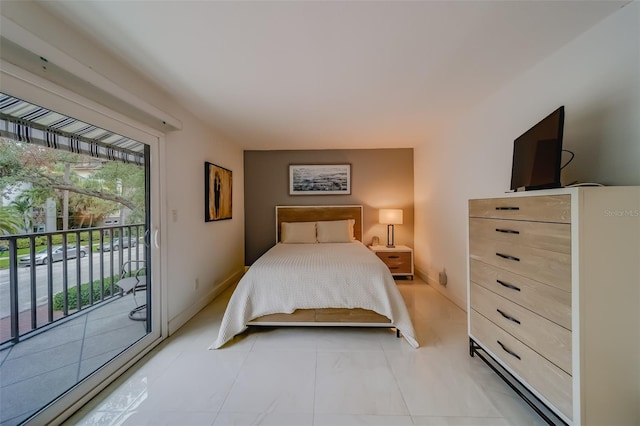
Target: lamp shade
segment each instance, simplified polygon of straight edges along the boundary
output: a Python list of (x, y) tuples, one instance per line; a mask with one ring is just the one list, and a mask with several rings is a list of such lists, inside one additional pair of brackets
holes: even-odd
[(379, 223), (384, 224), (403, 224), (403, 209), (379, 209)]

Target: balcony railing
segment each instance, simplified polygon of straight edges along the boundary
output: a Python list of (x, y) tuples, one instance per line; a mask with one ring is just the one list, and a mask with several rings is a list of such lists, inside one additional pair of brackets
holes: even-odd
[(144, 224), (133, 224), (52, 232), (0, 236), (0, 245), (9, 249), (0, 252), (0, 347), (16, 343), (48, 328), (53, 324), (66, 319), (80, 312), (93, 308), (123, 295), (122, 291), (116, 284), (120, 277), (123, 263), (129, 260), (141, 261), (145, 259)]

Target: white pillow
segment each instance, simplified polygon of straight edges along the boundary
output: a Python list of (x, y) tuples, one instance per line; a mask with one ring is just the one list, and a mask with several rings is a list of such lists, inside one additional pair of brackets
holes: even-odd
[(317, 241), (320, 243), (345, 243), (354, 241), (353, 231), (355, 220), (351, 219), (350, 220), (328, 221), (317, 221)]
[(281, 222), (281, 242), (286, 244), (307, 243), (317, 243), (316, 234), (316, 222)]

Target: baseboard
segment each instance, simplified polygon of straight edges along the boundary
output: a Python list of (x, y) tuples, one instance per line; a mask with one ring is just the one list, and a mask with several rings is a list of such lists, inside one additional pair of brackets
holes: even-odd
[(466, 312), (467, 311), (466, 300), (461, 300), (453, 296), (444, 290), (443, 286), (439, 284), (439, 282), (423, 271), (417, 268), (415, 268), (416, 275), (446, 298), (449, 300), (461, 309)]
[(242, 268), (217, 285), (195, 303), (168, 321), (168, 331), (170, 336), (174, 333), (200, 311), (203, 309), (225, 290), (230, 286), (237, 283), (244, 273), (244, 268)]

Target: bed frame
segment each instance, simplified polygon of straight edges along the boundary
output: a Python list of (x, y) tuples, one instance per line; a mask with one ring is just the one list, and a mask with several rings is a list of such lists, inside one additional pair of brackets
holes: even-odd
[[(371, 310), (361, 309), (327, 308), (323, 309), (300, 309), (290, 314), (279, 313), (262, 316), (249, 321), (246, 325), (267, 326), (337, 326), (360, 327), (383, 327), (390, 328), (394, 327), (390, 319)], [(355, 219), (354, 235), (357, 240), (362, 241), (363, 205), (335, 205), (333, 206), (276, 206), (276, 243), (280, 241), (281, 222), (305, 222)]]

